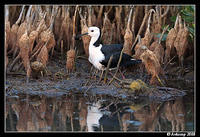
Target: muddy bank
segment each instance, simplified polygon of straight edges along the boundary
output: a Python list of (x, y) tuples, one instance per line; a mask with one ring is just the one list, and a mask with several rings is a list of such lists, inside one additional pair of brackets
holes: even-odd
[[(34, 94), (46, 94), (50, 95), (63, 94), (70, 92), (75, 92), (101, 94), (107, 94), (119, 97), (128, 97), (133, 98), (142, 96), (146, 96), (154, 99), (167, 100), (174, 97), (185, 95), (185, 90), (194, 91), (194, 30), (194, 12), (195, 8), (192, 6), (183, 6), (181, 9), (175, 6), (173, 12), (171, 12), (171, 6), (138, 6), (134, 7), (130, 6), (82, 6), (78, 5), (70, 6), (65, 5), (61, 6), (56, 5), (48, 6), (35, 5), (25, 6), (5, 6), (6, 20), (5, 36), (6, 59), (5, 67), (9, 72), (6, 76), (6, 89), (7, 93), (13, 93), (18, 92)], [(111, 74), (108, 77), (108, 81), (114, 79), (109, 85), (102, 81), (99, 81), (100, 73), (91, 74), (90, 70), (91, 66), (86, 57), (79, 57), (85, 54), (88, 58), (88, 48), (90, 39), (74, 40), (75, 36), (88, 32), (88, 26), (96, 26), (102, 31), (100, 37), (101, 43), (108, 45), (117, 43), (123, 45), (124, 53), (142, 60), (142, 66), (134, 66), (128, 69), (122, 71), (129, 82), (124, 85), (121, 75), (119, 73), (115, 79)], [(130, 88), (130, 84), (136, 80), (140, 80), (146, 84), (148, 88), (143, 88), (139, 83), (135, 88)], [(183, 11), (188, 12), (192, 20), (187, 21), (185, 15), (182, 14)], [(66, 71), (72, 71), (75, 69), (74, 73), (67, 74)], [(154, 84), (163, 87), (150, 86)], [(162, 16), (159, 15), (165, 10)], [(186, 28), (190, 26), (190, 31)], [(30, 83), (25, 85), (25, 81)], [(97, 71), (93, 69), (92, 73)], [(173, 16), (174, 20), (170, 20)]]
[[(34, 78), (31, 78), (28, 84), (25, 82), (26, 78), (23, 71), (19, 75), (15, 75), (8, 73), (6, 77), (6, 94), (9, 95), (13, 94), (24, 93), (36, 95), (41, 95), (43, 94), (49, 96), (60, 96), (64, 94), (67, 94), (71, 92), (75, 93), (94, 94), (103, 94), (121, 98), (127, 98), (132, 99), (140, 97), (145, 96), (149, 97), (150, 99), (154, 99), (162, 101), (173, 99), (176, 97), (185, 95), (187, 91), (192, 91), (194, 86), (191, 86), (195, 83), (192, 79), (193, 75), (188, 75), (193, 72), (189, 72), (186, 76), (190, 78), (186, 80), (182, 78), (182, 80), (178, 79), (174, 77), (173, 78), (168, 76), (169, 80), (167, 82), (168, 86), (164, 87), (150, 86), (152, 91), (140, 92), (134, 93), (129, 90), (116, 86), (117, 80), (116, 80), (110, 85), (104, 83), (103, 80), (99, 81), (100, 72), (96, 74), (92, 78), (90, 71), (91, 66), (87, 60), (83, 59), (77, 59), (76, 64), (76, 71), (72, 73), (67, 74), (64, 66), (65, 62), (59, 59), (53, 59), (49, 62), (47, 71), (49, 72), (44, 77), (40, 76), (38, 79)], [(130, 80), (130, 78), (133, 80), (140, 79), (148, 85), (150, 77), (146, 74), (141, 72), (137, 69), (132, 68), (123, 73), (125, 77)], [(108, 81), (113, 77), (108, 74)], [(117, 75), (118, 78), (121, 79), (121, 75)], [(183, 86), (187, 81), (187, 87)], [(152, 90), (153, 87), (156, 90)]]

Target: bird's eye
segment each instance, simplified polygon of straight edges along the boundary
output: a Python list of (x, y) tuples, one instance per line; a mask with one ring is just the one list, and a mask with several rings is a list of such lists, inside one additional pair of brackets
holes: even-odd
[(91, 32), (94, 32), (94, 30), (91, 30)]

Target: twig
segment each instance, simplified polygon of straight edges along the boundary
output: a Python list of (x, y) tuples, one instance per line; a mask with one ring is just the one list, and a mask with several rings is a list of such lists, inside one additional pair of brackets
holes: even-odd
[(168, 29), (169, 25), (167, 25), (163, 30), (163, 31), (159, 39), (159, 42), (158, 43), (160, 44), (162, 40), (162, 38), (167, 29)]
[(132, 17), (133, 7), (131, 7), (130, 12), (128, 18), (127, 25), (127, 27), (126, 30), (127, 28), (130, 29), (131, 17)]
[(63, 60), (63, 39), (61, 42), (61, 56)]
[[(139, 36), (143, 29), (146, 21), (148, 17), (148, 12), (145, 12), (145, 15), (143, 19), (142, 23), (138, 32), (135, 40), (133, 44), (131, 49), (133, 49), (133, 48), (137, 41)], [(146, 8), (146, 7), (145, 6), (145, 8)]]
[(171, 59), (170, 59), (168, 63), (166, 65), (163, 70), (165, 70), (169, 63), (174, 59), (176, 55)]
[(124, 49), (125, 48), (123, 48), (120, 54), (120, 57), (117, 65), (117, 69), (115, 73), (113, 77), (108, 84), (111, 84), (114, 79), (114, 76), (116, 76), (117, 72), (118, 72), (119, 68), (121, 62)]
[(77, 59), (80, 58), (87, 60), (88, 60), (88, 58), (83, 56), (77, 56)]
[(18, 61), (20, 58), (20, 54), (18, 54), (18, 55), (14, 60), (10, 66), (11, 67), (7, 70), (11, 71), (12, 71), (12, 70), (14, 66)]
[(71, 130), (74, 131), (73, 124), (73, 116), (71, 116)]
[(101, 24), (100, 20), (101, 21), (102, 14), (103, 10), (103, 6), (102, 4), (99, 10), (99, 12), (97, 18), (97, 25), (99, 28)]
[(133, 39), (135, 39), (135, 22), (136, 18), (136, 14), (135, 10), (136, 12), (135, 8), (133, 8), (134, 12), (132, 19), (132, 25), (131, 29), (133, 34)]
[(111, 102), (110, 104), (100, 110), (105, 110), (109, 108), (110, 106), (114, 104), (114, 102)]
[(113, 85), (118, 88), (122, 88), (121, 87), (117, 82), (113, 82)]
[(107, 16), (112, 9), (112, 5), (107, 12), (106, 12), (107, 14)]
[(17, 75), (26, 76), (26, 74), (24, 73), (17, 73), (9, 72), (5, 74), (8, 75)]
[(113, 101), (108, 105), (103, 108), (99, 109), (101, 110), (105, 110), (110, 108), (109, 107), (112, 105), (114, 105), (118, 104), (118, 99), (117, 99)]
[(162, 86), (165, 86), (160, 79), (158, 75), (156, 75), (156, 76), (158, 80)]
[(90, 4), (88, 7), (88, 26), (92, 26), (92, 18), (91, 20), (92, 16), (92, 6)]
[(20, 23), (22, 16), (25, 6), (24, 4), (22, 7), (22, 9), (20, 13), (19, 17), (15, 24), (19, 25), (18, 24)]
[(99, 82), (98, 80), (98, 84), (101, 80), (102, 79), (104, 70), (100, 70), (102, 71), (100, 77)]
[(93, 83), (92, 83), (84, 93), (88, 92), (91, 87), (93, 86)]
[(123, 83), (123, 80), (121, 80), (115, 76), (112, 77), (117, 80), (121, 83)]
[(111, 73), (111, 74), (113, 77), (115, 79), (121, 82), (123, 81), (121, 80), (115, 76)]
[(167, 15), (167, 14), (169, 10), (169, 6), (167, 6), (167, 8), (163, 14), (161, 14), (161, 18), (162, 18)]
[(112, 62), (113, 56), (114, 55), (112, 55), (109, 60), (108, 63), (106, 70), (105, 76), (104, 79), (104, 83), (106, 83), (107, 79), (108, 70), (109, 70), (111, 62)]

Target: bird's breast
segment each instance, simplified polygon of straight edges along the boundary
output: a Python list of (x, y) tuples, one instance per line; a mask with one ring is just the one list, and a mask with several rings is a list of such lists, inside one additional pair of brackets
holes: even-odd
[(105, 59), (105, 57), (101, 50), (102, 45), (101, 45), (97, 47), (96, 47), (92, 45), (90, 45), (89, 48), (89, 58), (90, 64), (91, 62), (94, 66), (97, 62), (98, 63)]

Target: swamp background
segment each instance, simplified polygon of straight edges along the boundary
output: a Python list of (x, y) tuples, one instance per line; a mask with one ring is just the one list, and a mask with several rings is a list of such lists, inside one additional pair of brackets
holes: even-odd
[[(32, 5), (5, 5), (5, 58), (6, 80), (5, 92), (6, 100), (5, 111), (6, 123), (6, 130), (11, 131), (49, 131), (88, 131), (89, 129), (85, 127), (86, 120), (79, 119), (80, 124), (80, 129), (74, 127), (73, 122), (73, 115), (86, 117), (87, 113), (85, 109), (81, 111), (78, 104), (70, 105), (73, 101), (78, 102), (86, 102), (81, 105), (86, 108), (91, 104), (96, 104), (98, 109), (98, 99), (102, 101), (101, 105), (106, 111), (106, 116), (108, 111), (118, 115), (115, 117), (119, 122), (117, 127), (105, 129), (100, 126), (98, 131), (107, 130), (128, 131), (139, 131), (194, 130), (194, 101), (195, 59), (195, 6), (191, 5), (180, 6), (166, 5), (124, 5), (120, 6), (106, 5)], [(93, 73), (97, 70), (91, 70), (91, 65), (87, 59), (88, 57), (89, 35), (79, 40), (73, 39), (76, 35), (87, 32), (88, 26), (96, 26), (100, 28), (102, 33), (101, 39), (103, 44), (123, 44), (125, 53), (142, 60), (142, 64), (125, 69), (123, 72), (126, 78), (125, 80), (113, 70), (114, 76), (110, 75), (101, 77), (99, 73)], [(143, 96), (148, 97), (146, 105), (140, 105), (140, 111), (134, 109), (133, 101), (139, 104), (144, 101), (137, 101)], [(56, 104), (48, 103), (48, 96), (54, 96), (49, 100), (58, 100)], [(144, 86), (131, 83), (139, 80), (146, 84)], [(182, 101), (186, 94), (190, 101), (188, 104)], [(56, 123), (51, 120), (62, 118), (63, 123)], [(144, 120), (143, 114), (147, 113), (153, 116)], [(136, 117), (145, 124), (141, 125), (134, 121)], [(17, 106), (21, 103), (28, 108), (26, 110)], [(174, 116), (167, 115), (162, 117), (165, 112), (169, 113), (173, 112)], [(82, 101), (89, 96), (93, 96), (89, 101)], [(27, 121), (24, 127), (20, 121)], [(184, 116), (184, 118), (176, 117), (176, 114)], [(19, 116), (26, 118), (19, 121)], [(59, 98), (65, 100), (63, 105)], [(123, 115), (128, 107), (128, 113)], [(128, 130), (128, 125), (134, 125)], [(185, 117), (190, 120), (187, 124)], [(70, 123), (70, 128), (65, 126)], [(105, 104), (102, 100), (106, 99)], [(135, 111), (130, 112), (131, 108)], [(117, 110), (123, 107), (121, 111)], [(72, 108), (75, 108), (74, 114)], [(82, 95), (74, 95), (78, 93)], [(33, 116), (30, 112), (34, 112)], [(189, 123), (189, 127), (185, 126)], [(72, 97), (72, 102), (69, 101)], [(36, 124), (33, 119), (36, 119)], [(49, 113), (54, 114), (50, 116)]]

